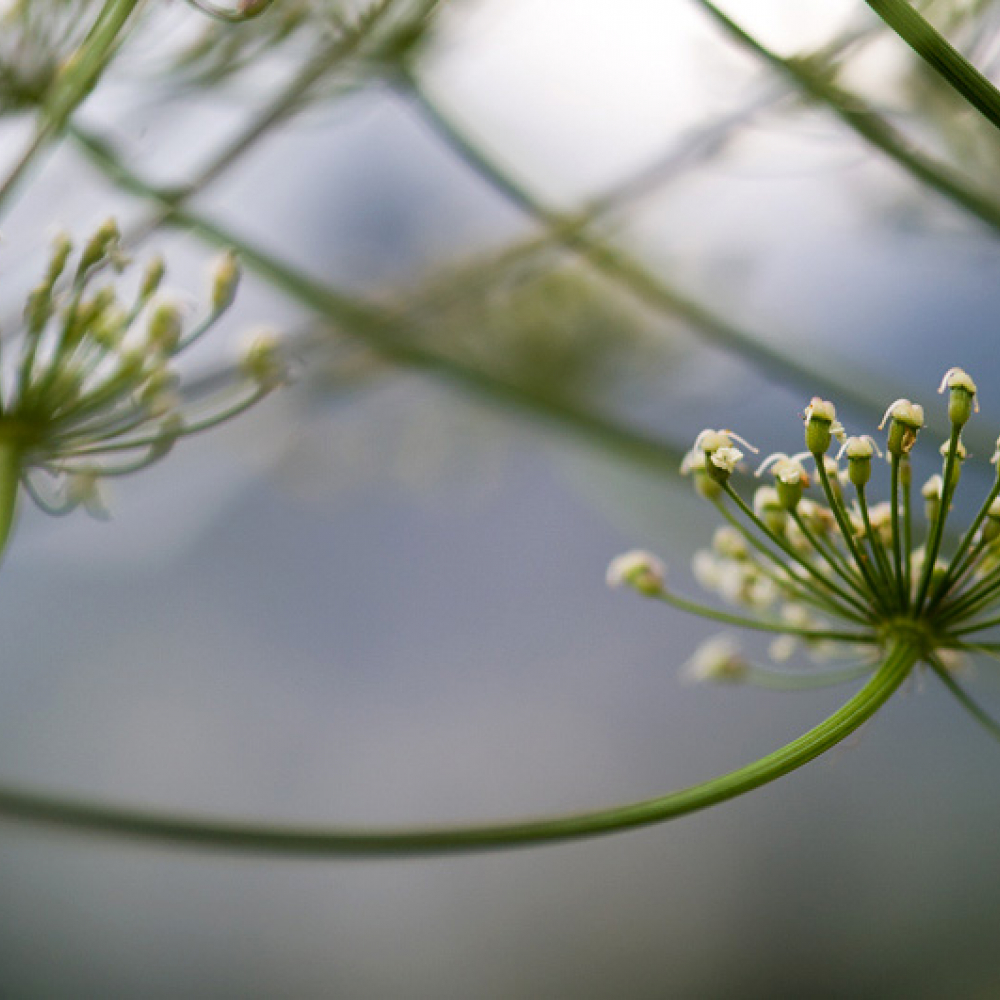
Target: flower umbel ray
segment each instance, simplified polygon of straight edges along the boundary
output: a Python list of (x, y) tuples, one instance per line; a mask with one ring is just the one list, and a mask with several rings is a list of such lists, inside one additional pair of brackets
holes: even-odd
[(21, 330), (4, 340), (0, 379), (0, 550), (7, 540), (21, 486), (46, 512), (63, 515), (79, 505), (98, 510), (100, 481), (138, 471), (163, 459), (179, 439), (220, 424), (250, 407), (284, 380), (275, 343), (264, 338), (247, 347), (236, 377), (196, 405), (185, 400), (185, 387), (176, 361), (210, 330), (232, 304), (241, 275), (233, 255), (225, 254), (212, 269), (210, 298), (201, 316), (188, 321), (184, 311), (159, 291), (166, 270), (160, 258), (149, 261), (132, 293), (124, 300), (107, 276), (125, 269), (116, 223), (109, 219), (76, 252), (68, 236), (57, 236), (45, 274), (27, 298)]
[[(978, 408), (977, 387), (965, 370), (950, 368), (938, 391), (946, 393), (951, 433), (941, 449), (942, 467), (921, 489), (925, 516), (919, 525), (913, 511), (911, 454), (924, 423), (924, 407), (902, 398), (889, 405), (879, 429), (886, 432), (883, 445), (869, 434), (846, 436), (831, 402), (814, 397), (803, 414), (805, 450), (791, 455), (779, 451), (763, 460), (756, 475), (769, 474), (774, 480), (746, 500), (734, 484), (740, 462), (733, 459), (732, 432), (702, 431), (681, 470), (693, 476), (698, 493), (715, 504), (727, 524), (717, 531), (710, 548), (697, 554), (693, 568), (701, 584), (742, 611), (726, 611), (679, 596), (667, 587), (665, 568), (653, 555), (635, 552), (616, 561), (609, 582), (627, 585), (647, 596), (724, 625), (774, 634), (771, 658), (784, 664), (800, 646), (811, 660), (837, 658), (837, 668), (811, 666), (794, 670), (752, 665), (731, 643), (712, 640), (696, 658), (700, 678), (790, 688), (838, 682), (873, 673), (900, 642), (911, 646), (915, 663), (924, 662), (996, 738), (1000, 729), (964, 692), (950, 672), (965, 653), (1000, 651), (988, 634), (1000, 626), (1000, 469), (973, 519), (949, 550), (943, 543), (966, 455), (960, 434)], [(868, 492), (875, 462), (888, 462), (889, 499), (874, 503)], [(835, 459), (829, 455), (834, 437), (842, 442)], [(716, 664), (710, 654), (724, 648), (726, 656)], [(1000, 440), (992, 463), (1000, 462)]]

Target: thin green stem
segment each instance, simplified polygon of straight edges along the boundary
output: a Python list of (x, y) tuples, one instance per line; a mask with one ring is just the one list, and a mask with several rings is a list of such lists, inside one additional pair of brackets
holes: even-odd
[(924, 62), (938, 73), (946, 82), (995, 127), (1000, 128), (1000, 91), (905, 0), (866, 0), (868, 5)]
[(726, 493), (742, 512), (755, 526), (790, 558), (802, 567), (818, 583), (833, 595), (863, 614), (867, 614), (869, 610), (864, 603), (830, 579), (804, 558), (787, 542), (769, 528), (756, 514), (752, 509), (727, 482), (723, 487)]
[(966, 635), (1000, 626), (1000, 616), (982, 620), (958, 627), (948, 627), (948, 634), (952, 636), (961, 636)]
[(926, 660), (947, 689), (977, 722), (995, 739), (1000, 741), (1000, 724), (993, 718), (961, 687), (938, 657), (932, 653)]
[(834, 571), (863, 599), (867, 599), (868, 595), (864, 580), (860, 577), (846, 561), (836, 547), (822, 539), (810, 529), (797, 508), (791, 512), (796, 524), (806, 539)]
[(769, 568), (763, 561), (756, 562), (754, 567), (771, 579), (785, 594), (799, 602), (817, 609), (823, 613), (844, 616), (859, 624), (868, 625), (869, 619), (832, 601), (826, 593), (818, 588), (807, 589), (802, 580), (790, 573), (789, 568), (782, 556), (774, 552), (758, 538), (748, 530), (725, 504), (718, 500), (715, 503), (716, 508), (728, 523), (740, 533), (755, 550), (773, 564), (774, 569)]
[(874, 668), (873, 664), (867, 663), (837, 670), (826, 670), (821, 672), (800, 674), (777, 670), (753, 664), (749, 667), (741, 682), (770, 690), (787, 691), (813, 690), (851, 682), (870, 675)]
[(853, 632), (841, 630), (799, 627), (776, 620), (750, 618), (717, 610), (679, 596), (669, 591), (663, 590), (658, 593), (649, 595), (678, 609), (718, 623), (725, 624), (745, 629), (793, 636), (808, 641), (832, 641), (870, 645), (876, 643), (877, 639), (874, 633)]
[[(908, 594), (903, 566), (901, 533), (900, 532), (899, 488), (900, 470), (900, 454), (892, 453), (891, 458), (890, 498), (891, 514), (891, 527), (893, 554), (899, 606), (905, 611), (908, 604)], [(909, 559), (909, 547), (905, 550)]]
[(941, 543), (944, 529), (954, 492), (954, 483), (961, 427), (953, 423), (949, 441), (947, 455), (945, 460), (941, 502), (932, 526), (930, 538), (926, 551), (913, 614), (919, 616), (928, 593)]
[(969, 528), (961, 540), (957, 550), (949, 561), (948, 568), (935, 590), (929, 605), (929, 610), (933, 611), (946, 594), (952, 583), (957, 581), (966, 568), (964, 564), (966, 556), (978, 530), (988, 513), (990, 506), (1000, 493), (1000, 474), (998, 474), (993, 486), (980, 508)]
[(949, 628), (958, 622), (964, 621), (982, 611), (995, 602), (1000, 584), (1000, 566), (985, 576), (962, 595), (955, 598), (941, 609), (936, 617), (940, 624)]
[(10, 441), (5, 441), (0, 436), (0, 559), (6, 550), (16, 517), (18, 503), (19, 485), (22, 472), (23, 458), (21, 450)]
[(881, 540), (875, 532), (872, 526), (864, 486), (857, 486), (856, 490), (860, 509), (867, 539), (881, 583), (881, 592), (886, 605), (893, 606), (896, 596), (891, 569)]
[(872, 598), (884, 611), (889, 612), (881, 596), (868, 561), (863, 552), (857, 544), (840, 496), (833, 490), (822, 454), (814, 454), (814, 459), (818, 474), (829, 506), (835, 517), (845, 543), (868, 587)]
[(890, 698), (911, 671), (919, 656), (914, 646), (902, 641), (893, 645), (876, 674), (839, 709), (807, 733), (757, 761), (709, 781), (662, 796), (604, 810), (566, 816), (478, 826), (393, 830), (278, 826), (212, 818), (184, 816), (52, 796), (14, 787), (0, 787), (0, 817), (34, 824), (99, 835), (193, 848), (303, 857), (406, 855), (479, 851), (587, 838), (660, 823), (719, 804), (773, 781), (805, 765), (852, 734)]
[(904, 607), (909, 608), (913, 595), (912, 566), (912, 469), (909, 458), (901, 459), (900, 468), (904, 486), (903, 495), (904, 527), (904, 582), (905, 598)]

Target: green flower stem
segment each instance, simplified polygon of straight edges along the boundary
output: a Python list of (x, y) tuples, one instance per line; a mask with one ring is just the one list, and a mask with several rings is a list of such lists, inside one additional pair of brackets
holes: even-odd
[(915, 646), (903, 640), (894, 643), (876, 674), (836, 712), (805, 734), (755, 762), (701, 784), (655, 798), (608, 809), (566, 816), (478, 826), (394, 830), (279, 826), (203, 817), (185, 816), (51, 796), (14, 787), (0, 787), (0, 815), (8, 819), (91, 834), (195, 848), (302, 857), (393, 856), (479, 851), (586, 838), (664, 822), (727, 801), (797, 770), (846, 738), (877, 712), (910, 673), (920, 654)]
[(980, 643), (969, 643), (961, 641), (952, 641), (943, 648), (948, 648), (970, 653), (980, 653), (994, 659), (1000, 660), (1000, 643), (992, 643), (988, 642)]
[(904, 607), (908, 609), (913, 596), (912, 565), (912, 475), (909, 458), (901, 459), (900, 470), (903, 470), (902, 461), (906, 463), (906, 474), (903, 495), (904, 529), (903, 550), (905, 554), (904, 563), (904, 586), (905, 598)]
[[(187, 424), (169, 437), (178, 439), (208, 430), (228, 421), (253, 407), (272, 391), (270, 387), (261, 386), (245, 398), (222, 411), (198, 421)], [(82, 447), (67, 453), (67, 457), (75, 458), (93, 456), (106, 455), (111, 453), (135, 450), (163, 444), (165, 436), (162, 432), (141, 438), (90, 447)]]
[(973, 699), (965, 691), (952, 676), (947, 668), (933, 652), (927, 659), (929, 665), (948, 690), (980, 725), (995, 739), (1000, 741), (1000, 724), (992, 717)]
[[(831, 596), (847, 603), (863, 614), (869, 610), (863, 602), (831, 580), (799, 553), (781, 536), (772, 531), (732, 487), (728, 481), (724, 487), (725, 492), (741, 511), (767, 538), (790, 558), (804, 568), (813, 579), (828, 591)], [(835, 600), (833, 606), (838, 607)]]
[(2, 434), (2, 422), (0, 422), (0, 559), (6, 550), (17, 513), (19, 489), (22, 470), (22, 454), (19, 448), (9, 441), (4, 440)]
[(802, 581), (790, 573), (788, 568), (780, 556), (768, 549), (764, 543), (747, 531), (745, 527), (724, 504), (716, 501), (716, 508), (728, 523), (739, 532), (756, 551), (768, 560), (754, 560), (754, 568), (776, 584), (783, 593), (806, 605), (813, 607), (824, 613), (844, 616), (862, 625), (870, 624), (867, 619), (835, 603), (823, 592), (815, 588), (811, 590), (802, 585)]
[[(900, 456), (894, 452), (891, 456), (890, 500), (891, 512), (891, 527), (894, 565), (900, 607), (905, 610), (908, 604), (909, 595), (906, 580), (904, 573), (902, 553), (903, 549), (900, 528), (899, 480), (900, 476)], [(906, 549), (908, 560), (910, 551), (908, 545)]]
[(802, 534), (824, 559), (831, 568), (862, 598), (867, 599), (868, 593), (864, 581), (846, 561), (836, 547), (822, 539), (808, 527), (804, 519), (797, 508), (792, 511), (792, 517)]
[(997, 567), (964, 594), (948, 603), (936, 617), (937, 621), (950, 629), (954, 625), (969, 618), (982, 611), (995, 602), (1000, 584), (1000, 567)]
[(833, 513), (845, 542), (876, 603), (881, 607), (882, 611), (888, 613), (890, 609), (885, 604), (873, 575), (870, 565), (863, 552), (857, 544), (845, 510), (839, 497), (831, 486), (823, 454), (813, 454), (814, 461), (829, 507)]
[(971, 634), (1000, 626), (1000, 616), (982, 620), (958, 627), (948, 627), (948, 633), (951, 636), (958, 637)]
[[(984, 539), (979, 539), (968, 552), (963, 564), (952, 573), (948, 588), (954, 594), (959, 595), (957, 601), (962, 599), (961, 589), (967, 578), (981, 563), (991, 544)], [(937, 604), (931, 604), (928, 613), (932, 614), (936, 610)], [(942, 591), (938, 600), (943, 600), (947, 595), (947, 591)], [(965, 591), (970, 593), (971, 588)]]
[(25, 173), (50, 140), (61, 132), (78, 106), (88, 95), (114, 54), (125, 25), (142, 0), (106, 0), (95, 22), (79, 47), (66, 62), (49, 95), (32, 139), (0, 186), (0, 211)]
[(919, 617), (928, 592), (938, 554), (940, 550), (944, 527), (954, 492), (954, 477), (961, 427), (953, 424), (950, 436), (948, 449), (944, 467), (941, 503), (931, 528), (931, 532), (925, 555), (915, 606), (915, 615)]
[(866, 0), (869, 6), (926, 64), (932, 68), (957, 92), (995, 127), (1000, 128), (1000, 91), (905, 0)]
[(788, 635), (811, 641), (833, 641), (871, 645), (877, 643), (877, 637), (872, 633), (854, 632), (839, 630), (827, 630), (793, 626), (778, 620), (756, 619), (717, 610), (679, 596), (667, 590), (647, 595), (662, 601), (680, 610), (720, 623), (751, 630)]
[(948, 568), (931, 598), (929, 610), (933, 611), (953, 583), (957, 583), (967, 567), (966, 555), (971, 560), (975, 558), (975, 550), (971, 554), (969, 550), (976, 533), (984, 520), (991, 505), (1000, 493), (1000, 474), (999, 472), (993, 486), (980, 508), (974, 520), (960, 542), (957, 550), (949, 561)]
[(754, 664), (750, 665), (742, 678), (734, 683), (748, 684), (770, 690), (788, 691), (814, 690), (851, 682), (870, 675), (874, 669), (873, 663), (866, 663), (837, 670), (830, 670), (814, 673), (794, 673), (776, 670)]
[(897, 594), (893, 585), (893, 575), (881, 539), (876, 535), (871, 523), (865, 488), (858, 485), (856, 491), (868, 542), (882, 587), (881, 592), (886, 603), (890, 606), (894, 605)]

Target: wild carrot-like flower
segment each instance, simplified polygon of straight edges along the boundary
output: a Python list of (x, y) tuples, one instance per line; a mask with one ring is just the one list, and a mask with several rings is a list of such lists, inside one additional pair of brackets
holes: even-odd
[(44, 276), (28, 297), (20, 334), (5, 341), (0, 383), (0, 549), (10, 531), (19, 485), (45, 510), (59, 515), (79, 505), (98, 511), (100, 481), (143, 469), (162, 459), (179, 439), (223, 423), (252, 406), (283, 381), (283, 366), (274, 340), (259, 337), (242, 355), (239, 378), (194, 400), (186, 400), (176, 360), (211, 329), (233, 302), (239, 281), (239, 267), (233, 254), (225, 254), (213, 268), (210, 301), (203, 315), (188, 323), (182, 310), (160, 292), (165, 267), (159, 258), (148, 263), (134, 293), (125, 301), (103, 276), (126, 267), (114, 221), (103, 224), (77, 253), (66, 235), (57, 238)]
[[(699, 493), (715, 503), (727, 524), (716, 533), (711, 549), (696, 554), (694, 566), (698, 581), (725, 600), (755, 612), (753, 616), (719, 610), (688, 600), (667, 589), (664, 575), (623, 575), (620, 581), (676, 607), (725, 624), (772, 633), (771, 658), (784, 663), (801, 646), (816, 659), (837, 658), (839, 666), (795, 672), (750, 664), (726, 638), (700, 651), (686, 669), (686, 676), (785, 687), (815, 686), (887, 671), (887, 664), (905, 661), (905, 669), (897, 669), (894, 686), (919, 662), (927, 664), (974, 715), (999, 737), (1000, 728), (976, 706), (952, 676), (955, 661), (968, 652), (1000, 656), (1000, 644), (990, 637), (1000, 625), (1000, 472), (963, 535), (947, 543), (945, 532), (966, 455), (960, 431), (978, 408), (976, 385), (966, 372), (954, 367), (945, 374), (940, 391), (947, 392), (951, 434), (942, 449), (942, 468), (921, 489), (927, 521), (919, 527), (913, 512), (910, 455), (925, 421), (923, 407), (906, 399), (895, 400), (887, 409), (879, 429), (886, 429), (885, 456), (888, 463), (889, 500), (872, 504), (868, 492), (875, 462), (884, 452), (872, 435), (845, 436), (831, 402), (814, 397), (805, 411), (805, 451), (794, 454), (779, 452), (764, 459), (756, 474), (774, 479), (746, 501), (731, 481), (741, 456), (729, 431), (702, 431), (681, 470), (694, 476)], [(829, 454), (834, 437), (842, 441), (835, 460)], [(993, 463), (1000, 461), (999, 441)]]

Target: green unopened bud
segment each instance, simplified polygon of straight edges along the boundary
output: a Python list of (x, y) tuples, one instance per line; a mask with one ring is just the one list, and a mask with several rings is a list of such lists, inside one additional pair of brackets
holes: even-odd
[(879, 425), (880, 430), (884, 427), (886, 420), (890, 421), (887, 443), (887, 451), (898, 458), (911, 451), (916, 441), (917, 433), (924, 424), (924, 415), (923, 408), (907, 399), (898, 399), (888, 407)]
[(156, 306), (150, 317), (147, 329), (147, 342), (152, 349), (163, 355), (169, 355), (175, 350), (180, 339), (182, 330), (182, 321), (180, 310), (172, 303), (165, 302)]
[(930, 477), (921, 488), (921, 494), (925, 502), (925, 513), (928, 523), (932, 523), (939, 517), (943, 491), (943, 480), (940, 475), (936, 474)]
[[(967, 456), (967, 451), (963, 443), (959, 440), (956, 447), (956, 461), (953, 463), (951, 475), (949, 481), (949, 487), (952, 493), (954, 492), (957, 487), (961, 476), (962, 464), (965, 460)], [(946, 442), (940, 447), (940, 452), (945, 461), (944, 468), (947, 468), (947, 457), (950, 445), (950, 442)]]
[(103, 262), (111, 256), (120, 238), (120, 233), (116, 222), (113, 218), (109, 218), (101, 225), (86, 244), (80, 258), (77, 272), (82, 275), (98, 264)]
[(878, 450), (872, 438), (867, 435), (848, 438), (841, 450), (841, 455), (846, 455), (848, 462), (848, 478), (855, 487), (861, 488), (865, 486), (871, 477), (871, 465), (872, 457)]
[(62, 274), (72, 249), (72, 242), (66, 233), (60, 233), (55, 237), (45, 281), (51, 288)]
[(46, 325), (51, 317), (53, 312), (52, 290), (49, 284), (41, 284), (29, 293), (25, 306), (24, 318), (28, 334), (36, 337)]
[(240, 367), (243, 373), (254, 381), (261, 388), (267, 390), (273, 389), (288, 381), (287, 367), (282, 359), (280, 345), (276, 337), (269, 332), (261, 332), (252, 335), (244, 348), (240, 361)]
[(139, 292), (139, 301), (145, 303), (158, 291), (164, 277), (166, 268), (163, 256), (156, 256), (148, 262), (144, 272)]
[(831, 445), (836, 421), (836, 411), (833, 403), (814, 396), (804, 413), (806, 449), (815, 456), (826, 454)]
[(241, 276), (241, 269), (235, 252), (229, 250), (218, 259), (214, 265), (212, 272), (212, 284), (211, 303), (213, 313), (218, 314), (226, 310), (234, 301)]
[(982, 530), (982, 536), (985, 541), (991, 543), (1000, 538), (1000, 497), (992, 502), (987, 510), (987, 515), (983, 523)]
[(779, 497), (777, 489), (772, 487), (762, 487), (755, 492), (753, 503), (754, 511), (772, 533), (780, 536), (784, 536), (788, 523), (788, 509), (784, 505)]
[(951, 423), (955, 426), (962, 427), (970, 418), (973, 412), (979, 410), (976, 385), (969, 375), (960, 368), (955, 367), (950, 369), (945, 373), (938, 391), (942, 394), (947, 388), (949, 392), (948, 415)]

